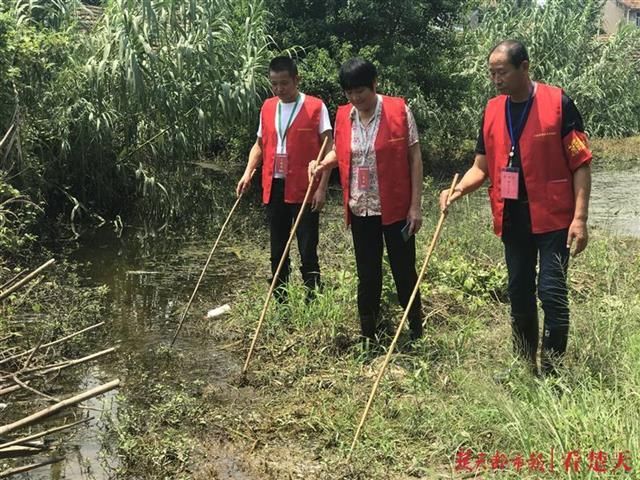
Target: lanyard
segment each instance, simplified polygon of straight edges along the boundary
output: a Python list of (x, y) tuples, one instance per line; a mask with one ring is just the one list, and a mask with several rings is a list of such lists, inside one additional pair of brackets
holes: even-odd
[(360, 132), (361, 136), (365, 141), (364, 153), (363, 158), (363, 162), (366, 163), (371, 147), (372, 143), (375, 139), (371, 138), (374, 131), (376, 131), (375, 125), (378, 120), (379, 116), (378, 116), (380, 104), (380, 100), (376, 98), (377, 101), (373, 119), (370, 124), (369, 131), (365, 128), (360, 119), (360, 118), (358, 113), (356, 109), (356, 124)]
[(285, 145), (284, 144), (288, 130), (291, 124), (292, 120), (297, 108), (298, 103), (300, 99), (300, 94), (298, 94), (292, 110), (289, 117), (287, 124), (283, 133), (281, 121), (282, 119), (281, 108), (282, 103), (280, 100), (278, 103), (277, 118), (277, 133), (280, 138), (281, 144)]
[(511, 113), (511, 98), (509, 97), (506, 104), (508, 129), (511, 142), (511, 149), (509, 155), (509, 166), (511, 166), (519, 140), (527, 120), (528, 113), (532, 103), (534, 89), (532, 89), (530, 93), (520, 119), (515, 130), (512, 120)]

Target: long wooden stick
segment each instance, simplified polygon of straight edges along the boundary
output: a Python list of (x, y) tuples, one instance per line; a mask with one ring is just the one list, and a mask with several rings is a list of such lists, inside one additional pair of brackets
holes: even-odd
[[(353, 439), (348, 456), (350, 458), (358, 439), (373, 401), (376, 392), (382, 377), (393, 353), (396, 344), (415, 298), (419, 289), (420, 284), (426, 271), (427, 266), (440, 234), (443, 224), (448, 212), (446, 210), (442, 212), (426, 256), (419, 274), (411, 296), (392, 342), (388, 350), (373, 387)], [(449, 192), (449, 196), (451, 196), (458, 179), (458, 174), (456, 174), (451, 184)]]
[[(182, 327), (188, 311), (190, 307), (207, 269), (214, 252), (215, 251), (225, 229), (242, 198), (244, 192), (241, 192), (238, 196), (221, 229), (205, 263), (199, 278), (183, 313), (176, 331), (169, 346), (173, 346)], [(256, 170), (254, 169), (251, 173), (251, 178), (252, 178)]]
[[(314, 177), (310, 179), (309, 184), (295, 222), (292, 228), (282, 256), (275, 272), (263, 307), (261, 315), (252, 340), (241, 374), (245, 375), (262, 325), (264, 320), (269, 303), (281, 270), (285, 260), (287, 258), (292, 241), (306, 207), (308, 199), (314, 183), (315, 177), (314, 173)], [(316, 162), (320, 161), (329, 137), (325, 137), (317, 157)]]
[(105, 384), (104, 384), (62, 401), (58, 403), (12, 423), (0, 427), (0, 435), (4, 435), (9, 432), (25, 426), (29, 425), (54, 414), (65, 408), (72, 406), (99, 395), (118, 387), (121, 380), (117, 379)]
[(59, 457), (37, 463), (23, 466), (10, 469), (0, 472), (0, 478), (6, 478), (10, 476), (15, 475), (19, 473), (23, 473), (40, 467), (50, 465), (64, 460), (64, 458)]
[(22, 444), (42, 437), (48, 435), (61, 431), (69, 429), (73, 427), (87, 422), (93, 419), (93, 417), (87, 417), (87, 418), (71, 423), (60, 426), (38, 433), (25, 437), (16, 439), (2, 444), (0, 444), (0, 449), (2, 449), (13, 445)]
[(0, 300), (2, 300), (21, 287), (35, 277), (46, 268), (55, 263), (55, 259), (51, 259), (36, 269), (4, 291), (0, 292)]
[[(41, 348), (47, 348), (54, 345), (61, 343), (74, 337), (92, 330), (101, 326), (105, 324), (104, 321), (86, 328), (68, 335), (64, 337), (46, 344), (42, 345)], [(0, 364), (3, 364), (14, 359), (18, 358), (31, 353), (36, 350), (33, 348), (0, 360)]]

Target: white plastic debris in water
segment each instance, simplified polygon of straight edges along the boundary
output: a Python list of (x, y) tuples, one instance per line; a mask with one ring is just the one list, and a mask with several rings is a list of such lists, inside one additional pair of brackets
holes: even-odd
[(214, 318), (222, 315), (230, 311), (231, 309), (229, 305), (225, 304), (221, 306), (208, 311), (206, 317), (207, 318)]

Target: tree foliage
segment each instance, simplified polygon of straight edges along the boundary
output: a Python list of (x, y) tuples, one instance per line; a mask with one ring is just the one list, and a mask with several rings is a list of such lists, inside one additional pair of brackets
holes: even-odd
[(501, 40), (511, 38), (523, 41), (528, 47), (533, 77), (540, 81), (562, 87), (573, 98), (584, 117), (587, 128), (591, 134), (599, 136), (616, 136), (637, 134), (640, 130), (640, 29), (630, 26), (622, 26), (617, 33), (609, 37), (600, 35), (604, 0), (547, 0), (542, 8), (535, 1), (519, 6), (508, 0), (500, 0), (492, 6), (481, 9), (478, 28), (467, 31), (465, 42), (467, 59), (459, 74), (471, 81), (466, 112), (470, 117), (469, 123), (478, 120), (484, 101), (495, 93), (487, 79), (487, 54), (492, 46)]

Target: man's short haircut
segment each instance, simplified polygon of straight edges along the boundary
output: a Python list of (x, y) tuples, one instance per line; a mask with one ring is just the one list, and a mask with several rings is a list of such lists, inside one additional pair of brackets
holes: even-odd
[(529, 61), (529, 58), (527, 50), (525, 46), (522, 42), (515, 40), (504, 40), (493, 47), (489, 54), (489, 58), (493, 52), (497, 50), (502, 50), (506, 52), (509, 61), (514, 67), (519, 68), (524, 61)]
[(298, 71), (296, 63), (292, 58), (285, 56), (278, 56), (273, 58), (270, 62), (269, 67), (269, 71), (278, 72), (288, 72), (292, 78), (296, 77), (298, 75)]
[(346, 91), (362, 87), (367, 87), (373, 89), (374, 82), (377, 77), (377, 70), (374, 64), (357, 56), (356, 58), (352, 58), (343, 63), (339, 72), (339, 82), (342, 89)]

